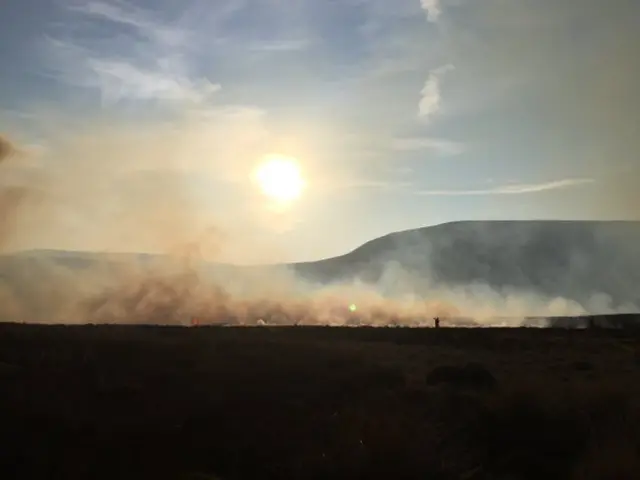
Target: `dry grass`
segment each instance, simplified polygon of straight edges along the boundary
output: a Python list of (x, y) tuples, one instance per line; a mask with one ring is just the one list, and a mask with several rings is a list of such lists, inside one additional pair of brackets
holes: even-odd
[(637, 360), (640, 338), (631, 333), (608, 331), (463, 329), (457, 330), (286, 328), (55, 327), (0, 324), (0, 381), (5, 390), (0, 399), (2, 452), (1, 478), (93, 478), (354, 479), (570, 479), (579, 480), (636, 478), (640, 462), (640, 366)]

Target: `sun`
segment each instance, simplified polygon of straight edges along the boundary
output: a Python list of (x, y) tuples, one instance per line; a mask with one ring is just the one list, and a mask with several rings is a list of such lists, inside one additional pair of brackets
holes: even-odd
[(277, 155), (270, 155), (254, 171), (254, 180), (264, 195), (271, 199), (280, 203), (288, 203), (297, 199), (300, 197), (306, 185), (301, 173), (298, 163), (295, 159)]

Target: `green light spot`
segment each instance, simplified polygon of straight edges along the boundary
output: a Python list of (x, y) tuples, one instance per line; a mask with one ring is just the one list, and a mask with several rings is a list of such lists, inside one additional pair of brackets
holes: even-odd
[(357, 310), (357, 306), (354, 304), (350, 304), (349, 307), (350, 312), (355, 312)]

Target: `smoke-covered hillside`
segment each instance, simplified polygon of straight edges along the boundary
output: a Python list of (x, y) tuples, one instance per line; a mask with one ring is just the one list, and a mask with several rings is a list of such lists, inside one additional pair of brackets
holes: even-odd
[(514, 318), (509, 324), (520, 324), (525, 316), (555, 316), (640, 311), (640, 222), (501, 221), (497, 222), (458, 222), (395, 233), (373, 240), (345, 255), (315, 262), (252, 267), (205, 263), (192, 258), (131, 254), (108, 254), (38, 250), (0, 257), (0, 319), (44, 320), (73, 318), (80, 321), (184, 322), (193, 315), (243, 322), (275, 315), (282, 321), (330, 321), (335, 304), (342, 309), (357, 300), (359, 313), (375, 323), (387, 323), (396, 315), (408, 318), (429, 318), (437, 315), (467, 317), (492, 325), (500, 315)]
[(515, 290), (552, 298), (559, 297), (576, 301), (588, 308), (599, 311), (606, 304), (616, 309), (640, 303), (640, 222), (586, 221), (470, 221), (450, 223), (395, 233), (373, 240), (345, 255), (317, 262), (294, 264), (295, 271), (302, 277), (322, 282), (359, 278), (368, 283), (374, 283), (390, 290), (407, 289), (427, 281), (428, 285), (440, 288), (476, 285), (480, 288), (489, 287), (492, 291)]

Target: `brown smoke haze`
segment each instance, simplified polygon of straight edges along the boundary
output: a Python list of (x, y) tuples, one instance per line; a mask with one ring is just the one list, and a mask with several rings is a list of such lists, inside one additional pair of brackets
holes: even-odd
[(9, 182), (5, 182), (4, 173), (6, 166), (18, 153), (13, 144), (4, 136), (0, 135), (0, 167), (2, 174), (0, 186), (0, 253), (4, 247), (5, 239), (10, 233), (14, 225), (15, 218), (18, 209), (26, 193), (25, 188), (19, 185), (14, 185)]
[[(372, 285), (353, 280), (318, 284), (302, 279), (287, 265), (259, 266), (234, 266), (225, 264), (222, 253), (228, 245), (247, 245), (247, 256), (263, 248), (259, 243), (234, 234), (230, 228), (202, 209), (178, 163), (187, 139), (170, 135), (168, 131), (135, 133), (128, 131), (102, 127), (59, 135), (42, 153), (26, 152), (4, 137), (0, 138), (0, 321), (51, 323), (122, 323), (188, 325), (195, 319), (201, 324), (232, 324), (425, 325), (431, 325), (433, 316), (456, 318), (456, 325), (519, 325), (526, 316), (553, 316), (586, 314), (591, 308), (563, 298), (549, 298), (521, 291), (497, 291), (482, 283), (446, 289), (434, 278), (415, 275), (392, 261), (385, 264), (380, 279)], [(27, 249), (34, 239), (48, 239), (53, 245), (67, 238), (67, 244), (96, 245), (95, 253), (9, 253)], [(112, 244), (127, 252), (127, 245), (140, 245), (157, 256), (103, 252), (100, 246)]]

